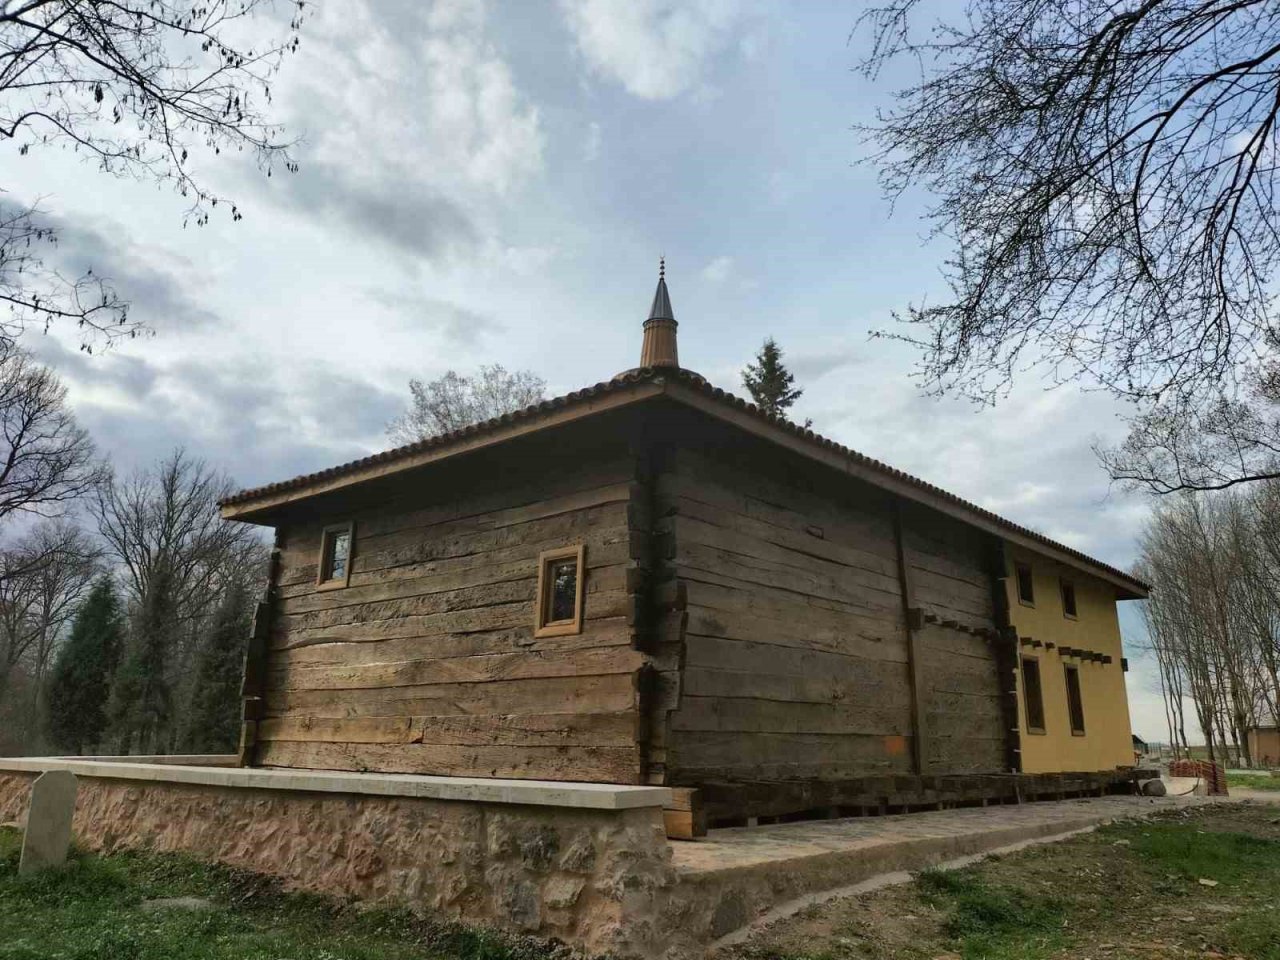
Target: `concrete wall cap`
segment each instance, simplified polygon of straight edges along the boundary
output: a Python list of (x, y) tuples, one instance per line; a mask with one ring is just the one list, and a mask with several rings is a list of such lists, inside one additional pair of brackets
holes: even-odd
[(670, 802), (671, 791), (664, 787), (592, 783), (397, 774), (273, 768), (249, 768), (138, 762), (89, 758), (0, 758), (0, 771), (41, 773), (52, 770), (66, 770), (80, 777), (310, 792), (342, 793), (423, 798), (445, 800), (611, 810), (660, 807)]

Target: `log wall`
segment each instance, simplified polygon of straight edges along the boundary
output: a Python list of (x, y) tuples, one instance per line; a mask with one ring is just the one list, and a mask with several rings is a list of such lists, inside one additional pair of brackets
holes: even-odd
[(664, 630), (664, 668), (671, 677), (658, 704), (657, 738), (664, 740), (665, 781), (686, 786), (712, 782), (843, 780), (884, 774), (998, 772), (1005, 770), (1005, 736), (995, 664), (989, 542), (941, 515), (903, 509), (885, 494), (842, 477), (824, 474), (752, 445), (683, 444), (656, 478), (656, 520), (671, 582), (666, 591), (680, 609)]
[[(335, 501), (282, 524), (254, 762), (274, 766), (629, 783), (642, 779), (638, 700), (643, 656), (635, 649), (636, 461), (622, 443), (590, 443), (579, 436), (572, 442), (529, 446), (523, 457), (477, 458), (363, 494), (360, 502)], [(585, 543), (584, 625), (581, 634), (535, 638), (533, 624), (539, 553), (545, 549)], [(349, 587), (323, 590), (316, 583), (322, 527), (351, 519), (356, 526)]]

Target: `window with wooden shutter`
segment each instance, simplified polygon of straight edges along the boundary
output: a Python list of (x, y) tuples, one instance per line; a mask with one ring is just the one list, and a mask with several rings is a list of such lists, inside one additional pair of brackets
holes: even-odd
[(1074, 666), (1064, 666), (1067, 694), (1067, 701), (1071, 731), (1073, 735), (1080, 736), (1085, 735), (1085, 722), (1079, 674), (1079, 669)]
[(1021, 660), (1022, 684), (1027, 727), (1027, 733), (1040, 734), (1045, 733), (1045, 720), (1039, 659), (1027, 657)]

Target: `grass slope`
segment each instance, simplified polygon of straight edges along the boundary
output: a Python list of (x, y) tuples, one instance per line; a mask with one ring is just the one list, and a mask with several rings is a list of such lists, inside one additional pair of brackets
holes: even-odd
[(825, 904), (767, 929), (737, 951), (747, 960), (956, 960), (1054, 960), (1142, 958), (1149, 960), (1195, 957), (1280, 960), (1280, 806), (1232, 804), (1184, 811), (1149, 821), (1116, 824), (1063, 843), (1032, 848), (955, 871), (924, 871), (912, 884)]
[[(531, 942), (510, 940), (486, 932), (426, 922), (402, 911), (360, 909), (315, 895), (282, 892), (267, 878), (170, 854), (76, 855), (66, 868), (25, 877), (17, 876), (21, 836), (16, 830), (0, 828), (0, 958), (7, 960), (351, 960), (399, 960), (431, 958), (458, 960), (546, 960), (551, 953)], [(147, 911), (142, 904), (149, 899), (195, 896), (212, 902), (212, 909)]]

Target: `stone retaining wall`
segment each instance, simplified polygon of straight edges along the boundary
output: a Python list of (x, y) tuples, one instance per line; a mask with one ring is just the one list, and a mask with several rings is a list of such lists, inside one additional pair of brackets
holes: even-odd
[[(289, 888), (410, 906), (441, 916), (561, 940), (588, 951), (656, 957), (670, 950), (670, 911), (676, 877), (659, 807), (618, 810), (584, 809), (334, 793), (319, 793), (81, 777), (74, 821), (75, 839), (87, 849), (104, 852), (127, 848), (182, 851), (281, 878)], [(0, 822), (25, 818), (33, 773), (0, 774)]]

